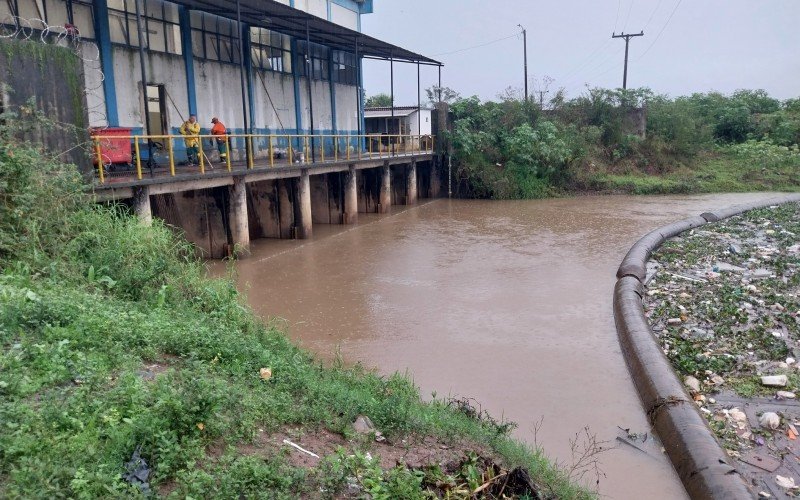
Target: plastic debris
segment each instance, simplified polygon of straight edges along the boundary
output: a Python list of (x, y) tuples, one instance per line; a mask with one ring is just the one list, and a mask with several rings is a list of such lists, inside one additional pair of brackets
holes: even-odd
[(774, 430), (778, 429), (781, 420), (779, 415), (773, 412), (765, 412), (759, 419), (759, 425), (763, 428)]
[(795, 483), (794, 477), (787, 477), (776, 475), (776, 481), (777, 485), (783, 488), (788, 489), (796, 489), (799, 487)]
[(124, 464), (125, 469), (122, 478), (129, 483), (137, 487), (145, 495), (149, 495), (150, 489), (148, 479), (151, 471), (145, 459), (140, 456), (141, 446), (140, 444), (133, 453), (130, 460)]

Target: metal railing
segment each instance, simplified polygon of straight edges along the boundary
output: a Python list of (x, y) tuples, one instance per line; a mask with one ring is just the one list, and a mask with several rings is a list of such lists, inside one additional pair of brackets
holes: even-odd
[[(206, 174), (217, 165), (229, 171), (297, 165), (309, 165), (336, 162), (431, 154), (434, 150), (434, 136), (373, 134), (357, 135), (262, 134), (194, 135), (98, 135), (92, 136), (96, 178), (102, 185), (114, 178), (142, 180), (145, 176), (174, 176), (186, 174)], [(190, 144), (197, 144), (196, 158), (189, 158), (188, 151)], [(221, 154), (224, 150), (224, 160)]]

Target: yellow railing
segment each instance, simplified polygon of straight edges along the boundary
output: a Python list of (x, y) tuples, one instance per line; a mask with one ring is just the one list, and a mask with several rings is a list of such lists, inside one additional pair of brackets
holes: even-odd
[[(191, 143), (198, 144), (196, 158), (187, 158), (186, 169), (199, 168), (199, 173), (204, 174), (213, 169), (215, 163), (223, 165), (226, 170), (266, 168), (299, 164), (305, 165), (334, 162), (386, 158), (397, 156), (431, 154), (434, 150), (433, 136), (376, 134), (348, 135), (250, 134), (229, 134), (225, 136), (205, 135), (188, 136), (170, 135), (92, 136), (98, 180), (101, 184), (107, 182), (109, 176), (121, 170), (139, 180), (143, 179), (146, 170), (150, 175), (175, 176), (186, 168), (176, 163), (176, 143), (186, 151)], [(225, 160), (221, 159), (219, 145), (224, 146)], [(212, 161), (213, 156), (219, 158), (216, 162)], [(144, 152), (148, 153), (146, 158), (142, 157)]]

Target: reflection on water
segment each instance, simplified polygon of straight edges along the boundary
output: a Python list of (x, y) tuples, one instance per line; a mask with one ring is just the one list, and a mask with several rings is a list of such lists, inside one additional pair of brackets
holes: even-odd
[[(361, 214), (358, 227), (315, 225), (315, 239), (307, 242), (268, 240), (256, 241), (253, 257), (237, 263), (241, 288), (247, 292), (250, 304), (265, 317), (286, 317), (292, 339), (326, 359), (339, 350), (347, 362), (362, 362), (385, 373), (408, 370), (424, 394), (474, 396), (491, 413), (520, 423), (515, 436), (533, 443), (535, 422), (544, 419), (537, 440), (551, 457), (570, 462), (569, 439), (586, 426), (613, 447), (620, 426), (636, 432), (650, 432), (620, 352), (612, 315), (612, 292), (616, 267), (636, 238), (659, 225), (707, 210), (769, 196), (764, 194), (675, 197), (598, 197), (512, 202), (439, 200), (384, 216)], [(614, 498), (682, 498), (686, 495), (660, 447), (651, 440), (647, 444), (649, 456), (627, 446), (601, 454), (601, 493)], [(222, 272), (218, 263), (213, 272)]]

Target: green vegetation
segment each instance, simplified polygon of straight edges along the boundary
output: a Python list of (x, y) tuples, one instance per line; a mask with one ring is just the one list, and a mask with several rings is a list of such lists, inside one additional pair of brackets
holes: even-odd
[[(459, 182), (456, 187), (460, 196), (490, 198), (537, 198), (571, 192), (622, 192), (642, 194), (769, 190), (797, 190), (800, 184), (800, 98), (781, 102), (760, 91), (743, 90), (728, 96), (712, 92), (673, 99), (653, 94), (649, 89), (629, 90), (591, 89), (583, 96), (567, 101), (561, 92), (543, 110), (508, 93), (497, 102), (482, 102), (476, 97), (455, 99), (451, 106), (455, 119), (452, 141)], [(643, 138), (638, 130), (643, 114), (647, 116), (646, 133)]]
[[(423, 404), (416, 387), (404, 376), (381, 377), (358, 366), (325, 366), (291, 344), (281, 331), (261, 323), (240, 298), (231, 279), (209, 279), (190, 246), (160, 222), (145, 228), (122, 207), (99, 207), (90, 202), (75, 167), (58, 163), (36, 145), (10, 140), (19, 131), (0, 126), (0, 473), (0, 498), (84, 498), (168, 495), (179, 497), (250, 497), (281, 498), (346, 496), (345, 486), (352, 477), (359, 483), (355, 495), (376, 498), (428, 498), (437, 491), (448, 491), (452, 498), (466, 498), (484, 481), (497, 477), (497, 468), (467, 452), (454, 470), (394, 468), (381, 469), (365, 457), (367, 452), (377, 453), (374, 436), (356, 436), (352, 424), (358, 415), (367, 415), (392, 444), (422, 436), (438, 443), (465, 443), (464, 449), (486, 454), (506, 468), (525, 466), (539, 491), (547, 497), (590, 498), (538, 452), (508, 438), (509, 427), (440, 400)], [(247, 452), (262, 437), (287, 431), (313, 434), (322, 430), (348, 438), (348, 448), (310, 468), (291, 462), (289, 450), (278, 445)], [(124, 478), (127, 463), (137, 450), (148, 465), (150, 494)], [(3, 115), (0, 123), (20, 123), (16, 116)]]

